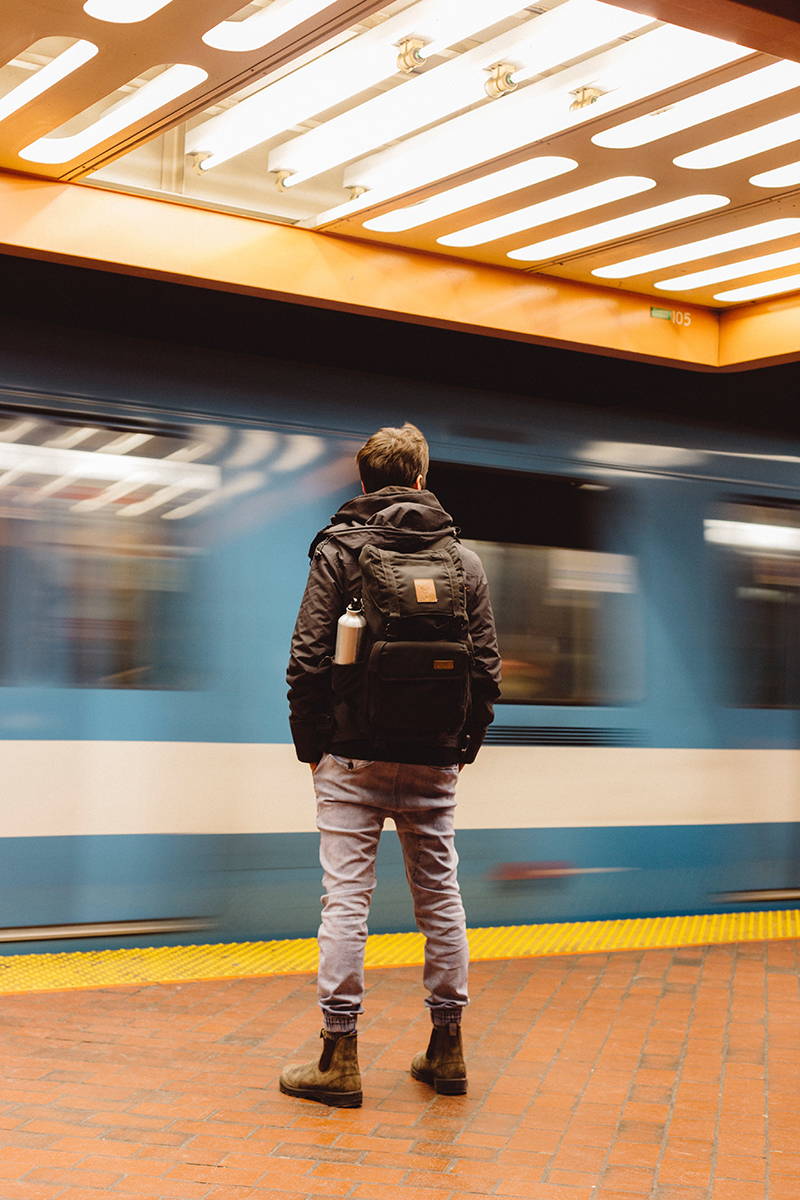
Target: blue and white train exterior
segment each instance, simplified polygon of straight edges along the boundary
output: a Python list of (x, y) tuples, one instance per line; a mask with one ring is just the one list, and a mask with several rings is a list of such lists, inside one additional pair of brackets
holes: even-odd
[[(151, 531), (161, 529), (192, 563), (181, 589), (183, 676), (162, 686), (92, 686), (92, 678), (12, 668), (18, 640), (14, 620), (28, 608), (26, 581), (8, 556), (4, 589), (8, 671), (0, 695), (4, 790), (0, 836), (0, 953), (299, 936), (317, 929), (319, 887), (313, 794), (308, 768), (296, 761), (289, 735), (284, 678), (289, 638), (305, 578), (309, 539), (357, 487), (353, 451), (375, 427), (409, 419), (425, 429), (435, 463), (480, 466), (491, 507), (491, 471), (517, 471), (534, 483), (545, 477), (623, 495), (619, 514), (627, 562), (634, 561), (639, 684), (625, 704), (499, 703), (496, 732), (459, 780), (460, 873), (469, 922), (474, 926), (723, 910), (734, 907), (789, 904), (800, 881), (800, 714), (795, 706), (739, 707), (725, 696), (725, 639), (719, 632), (726, 603), (706, 525), (722, 503), (777, 504), (791, 513), (800, 502), (800, 447), (786, 440), (675, 426), (642, 417), (635, 425), (604, 410), (536, 403), (536, 399), (285, 364), (264, 378), (255, 364), (240, 363), (235, 376), (202, 362), (159, 364), (145, 383), (140, 367), (52, 363), (7, 357), (2, 363), (4, 430), (18, 428), (7, 445), (28, 446), (45, 419), (47, 446), (69, 446), (69, 429), (95, 428), (100, 443), (167, 425), (183, 450), (161, 458), (208, 468), (207, 477), (164, 476), (162, 504), (139, 499)], [(28, 493), (0, 495), (9, 546), (21, 521), (70, 502), (71, 522), (92, 511), (121, 525), (121, 485), (106, 506), (92, 503), (124, 479), (80, 482), (86, 461), (52, 460), (48, 485), (26, 459), (10, 460), (1, 470), (31, 470)], [(370, 927), (381, 932), (413, 927), (396, 840), (386, 833)], [(46, 555), (58, 554), (58, 537), (41, 537)], [(74, 612), (57, 637), (75, 636)]]

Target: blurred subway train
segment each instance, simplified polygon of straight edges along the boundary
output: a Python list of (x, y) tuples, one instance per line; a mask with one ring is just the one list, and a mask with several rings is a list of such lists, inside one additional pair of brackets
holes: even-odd
[[(5, 785), (0, 850), (0, 951), (309, 936), (317, 926), (319, 884), (313, 795), (308, 768), (296, 761), (289, 735), (284, 672), (312, 536), (358, 487), (353, 452), (376, 426), (410, 419), (422, 426), (431, 443), (430, 486), (484, 561), (492, 591), (504, 664), (503, 696), (479, 761), (463, 771), (459, 786), (460, 870), (469, 923), (474, 926), (779, 906), (800, 897), (800, 450), (793, 439), (618, 412), (508, 391), (282, 363), (261, 378), (255, 364), (210, 356), (191, 378), (178, 358), (158, 362), (145, 388), (131, 389), (137, 348), (129, 344), (126, 372), (43, 357), (0, 361), (0, 721)], [(371, 925), (374, 932), (413, 927), (396, 838), (386, 832)]]

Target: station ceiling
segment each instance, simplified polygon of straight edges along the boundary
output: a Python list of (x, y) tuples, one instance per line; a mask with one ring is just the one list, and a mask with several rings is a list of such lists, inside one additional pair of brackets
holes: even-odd
[(0, 169), (56, 180), (77, 181), (320, 230), (347, 238), (653, 296), (653, 305), (727, 307), (800, 290), (800, 27), (785, 18), (783, 0), (624, 0), (544, 0), (527, 6), (513, 0), (256, 0), (244, 6), (232, 0), (31, 0), (0, 12)]

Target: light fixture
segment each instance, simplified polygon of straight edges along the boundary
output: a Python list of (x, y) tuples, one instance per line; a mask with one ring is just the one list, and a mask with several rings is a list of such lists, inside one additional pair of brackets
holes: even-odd
[(650, 178), (625, 176), (610, 179), (533, 204), (437, 238), (440, 244), (453, 247), (466, 247), (484, 244), (526, 230), (635, 195), (639, 194), (656, 186), (656, 181)]
[(729, 198), (718, 195), (691, 195), (588, 227), (525, 246), (508, 253), (507, 257), (516, 261), (531, 262), (560, 257), (601, 243), (618, 239), (717, 209), (730, 203)]
[(186, 153), (198, 156), (198, 167), (204, 172), (296, 125), (343, 102), (397, 74), (398, 43), (409, 36), (419, 37), (426, 43), (419, 52), (421, 60), (441, 53), (445, 49), (520, 10), (520, 0), (469, 0), (459, 0), (442, 5), (441, 0), (421, 0), (378, 25), (319, 56), (310, 63), (188, 131)]
[(780, 189), (794, 187), (800, 184), (800, 161), (796, 161), (785, 166), (751, 176), (749, 182), (758, 187), (773, 189)]
[(167, 6), (173, 0), (85, 0), (84, 10), (89, 16), (106, 22), (117, 23), (135, 23), (145, 20)]
[(677, 166), (694, 170), (704, 170), (727, 165), (790, 143), (800, 138), (800, 112), (710, 144), (676, 157), (673, 161)]
[(727, 82), (596, 134), (590, 139), (597, 145), (609, 148), (630, 148), (651, 143), (679, 131), (685, 130), (722, 115), (732, 112), (800, 86), (800, 64), (789, 61), (781, 61)]
[(317, 15), (330, 6), (331, 0), (274, 0), (269, 6), (239, 21), (228, 19), (217, 24), (202, 36), (203, 42), (216, 49), (233, 52), (245, 52), (261, 48), (307, 20)]
[(766, 297), (796, 290), (800, 290), (800, 274), (799, 274), (747, 286), (715, 294), (714, 299), (729, 302), (742, 302)]
[(654, 286), (660, 290), (677, 291), (686, 291), (723, 282), (769, 270), (800, 264), (800, 249), (796, 248), (759, 256), (717, 267), (656, 282)]
[(37, 163), (66, 163), (139, 121), (206, 80), (207, 72), (199, 67), (183, 64), (176, 64), (167, 68), (129, 95), (120, 100), (84, 129), (72, 135), (58, 137), (50, 135), (38, 139), (18, 152), (20, 158)]
[(48, 90), (94, 57), (98, 52), (98, 47), (87, 40), (77, 40), (73, 44), (16, 86), (0, 98), (0, 120), (5, 119)]
[(274, 148), (269, 156), (269, 170), (289, 172), (284, 184), (289, 188), (336, 166), (403, 137), (481, 101), (486, 102), (487, 71), (497, 71), (498, 83), (494, 95), (497, 100), (528, 78), (586, 54), (650, 23), (652, 19), (593, 0), (568, 0), (565, 4), (522, 24), (403, 85), (401, 93), (393, 88)]
[(800, 552), (800, 528), (783, 525), (715, 519), (705, 519), (705, 540), (717, 544), (761, 551), (768, 550), (795, 553)]
[[(749, 49), (673, 26), (663, 26), (520, 89), (496, 103), (485, 104), (349, 166), (344, 173), (344, 186), (357, 185), (370, 189), (366, 194), (321, 213), (308, 225), (325, 225), (378, 203), (536, 143), (751, 53)], [(594, 86), (604, 93), (595, 103), (577, 110), (570, 110), (576, 88)]]
[(391, 211), (364, 222), (364, 227), (377, 232), (401, 232), (515, 191), (559, 176), (577, 168), (578, 163), (570, 158), (544, 156), (525, 161), (446, 190), (416, 204)]
[(642, 255), (596, 268), (591, 273), (597, 277), (616, 279), (628, 278), (661, 269), (793, 235), (800, 233), (800, 218), (780, 218), (675, 246), (656, 252)]

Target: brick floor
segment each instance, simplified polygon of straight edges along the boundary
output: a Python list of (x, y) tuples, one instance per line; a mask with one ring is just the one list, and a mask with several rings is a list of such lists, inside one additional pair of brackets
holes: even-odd
[(800, 1057), (800, 942), (771, 942), (676, 951), (666, 950), (476, 964), (472, 970), (473, 1001), (465, 1028), (471, 1087), (467, 1098), (437, 1097), (407, 1074), (409, 1059), (428, 1039), (417, 968), (372, 971), (359, 1041), (366, 1102), (361, 1110), (334, 1110), (279, 1095), (275, 1081), (283, 1061), (315, 1055), (319, 1045), (313, 979), (303, 976), (15, 996), (0, 1001), (0, 1200), (160, 1200), (447, 1200), (495, 1197), (530, 1200), (800, 1200), (800, 1146), (796, 1110)]

